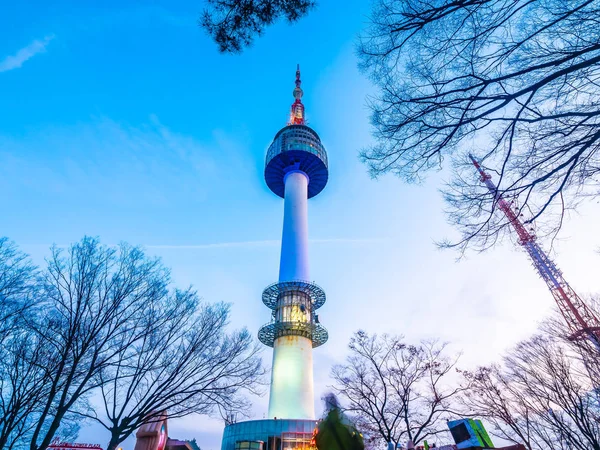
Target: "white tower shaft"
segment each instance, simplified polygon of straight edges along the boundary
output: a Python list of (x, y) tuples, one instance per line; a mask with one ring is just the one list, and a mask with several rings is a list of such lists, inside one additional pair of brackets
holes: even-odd
[(284, 217), (282, 239), (279, 278), (279, 282), (292, 281), (310, 281), (309, 272), (308, 247), (308, 176), (300, 171), (292, 171), (285, 175)]
[[(272, 374), (269, 407), (269, 418), (315, 419), (314, 402), (312, 340), (306, 337), (293, 335), (286, 335), (277, 338), (274, 343)], [(302, 171), (291, 171), (285, 175), (284, 218), (280, 265), (279, 282), (294, 281), (309, 281), (308, 242), (308, 176)], [(311, 318), (297, 306), (281, 306), (276, 313), (280, 321), (291, 321), (308, 322)]]

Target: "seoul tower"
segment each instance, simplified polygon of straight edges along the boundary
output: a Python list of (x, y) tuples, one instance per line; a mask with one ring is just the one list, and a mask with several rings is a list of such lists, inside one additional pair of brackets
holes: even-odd
[(325, 303), (325, 294), (321, 288), (310, 281), (308, 250), (308, 200), (321, 192), (327, 183), (328, 177), (327, 155), (317, 133), (306, 125), (301, 85), (300, 70), (298, 65), (293, 93), (295, 99), (292, 105), (289, 123), (277, 133), (267, 152), (265, 172), (265, 180), (272, 192), (284, 199), (284, 214), (279, 276), (279, 281), (266, 288), (262, 296), (264, 304), (272, 310), (272, 322), (261, 328), (258, 335), (262, 343), (273, 348), (273, 358), (268, 417), (276, 418), (314, 419), (313, 357), (312, 349), (326, 343), (328, 333), (318, 322), (316, 311)]
[(283, 228), (278, 282), (267, 287), (262, 293), (262, 301), (271, 310), (271, 321), (259, 329), (258, 338), (263, 344), (273, 348), (273, 356), (268, 413), (268, 418), (241, 422), (228, 420), (224, 431), (221, 450), (286, 450), (314, 448), (313, 434), (316, 426), (314, 404), (313, 367), (313, 349), (325, 343), (328, 338), (327, 330), (320, 324), (316, 312), (326, 301), (325, 292), (311, 281), (308, 253), (308, 199), (316, 196), (324, 189), (328, 180), (328, 162), (326, 152), (317, 133), (306, 125), (299, 66), (297, 67), (294, 93), (294, 99), (288, 124), (278, 132), (267, 150), (265, 172), (266, 184), (274, 194), (284, 199)]

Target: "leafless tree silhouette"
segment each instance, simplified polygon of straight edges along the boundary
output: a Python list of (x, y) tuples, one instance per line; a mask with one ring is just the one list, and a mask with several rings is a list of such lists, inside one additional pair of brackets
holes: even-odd
[(29, 321), (29, 328), (48, 350), (46, 354), (46, 392), (39, 406), (29, 446), (31, 450), (45, 450), (61, 425), (62, 420), (70, 413), (86, 409), (85, 401), (91, 392), (103, 383), (99, 375), (113, 363), (115, 357), (144, 334), (143, 321), (139, 320), (147, 306), (153, 304), (168, 294), (169, 273), (157, 259), (148, 259), (140, 249), (123, 244), (118, 249), (102, 246), (95, 238), (86, 238), (71, 246), (66, 252), (55, 247), (47, 262), (40, 285), (40, 294), (43, 307)]
[[(40, 407), (49, 393), (50, 374), (55, 350), (38, 334), (29, 327), (31, 318), (37, 316), (42, 317), (45, 311), (40, 310), (40, 273), (25, 254), (19, 251), (16, 246), (5, 238), (0, 240), (0, 449), (24, 448), (31, 438), (41, 411)], [(67, 415), (63, 420), (60, 431), (66, 438), (79, 429), (71, 416)]]
[(449, 376), (455, 368), (457, 359), (449, 359), (445, 354), (445, 346), (430, 342), (413, 345), (407, 344), (400, 336), (378, 336), (359, 331), (354, 334), (349, 346), (351, 352), (344, 364), (333, 366), (332, 375), (335, 383), (333, 389), (343, 402), (343, 407), (354, 419), (357, 427), (365, 436), (365, 443), (369, 447), (378, 447), (383, 443), (412, 439), (415, 444), (431, 437), (449, 433), (445, 422), (452, 410), (453, 400), (464, 388), (450, 385)]
[(537, 220), (540, 235), (553, 234), (560, 228), (564, 211), (577, 206), (579, 201), (587, 196), (598, 196), (600, 133), (600, 2), (596, 0), (563, 1), (559, 0), (375, 0), (370, 22), (359, 43), (361, 66), (378, 88), (378, 94), (370, 102), (376, 144), (361, 153), (373, 176), (391, 172), (410, 182), (418, 182), (430, 171), (452, 166), (455, 175), (446, 190), (450, 220), (458, 226), (462, 237), (443, 244), (464, 248), (469, 244), (480, 250), (491, 246), (507, 227), (509, 221), (494, 212), (493, 196), (480, 183), (465, 154), (472, 151), (490, 170), (494, 169), (500, 194), (509, 199), (519, 198), (518, 210), (530, 221)]
[(502, 365), (481, 368), (473, 372), (464, 372), (470, 388), (466, 391), (465, 400), (469, 413), (480, 416), (493, 425), (492, 433), (503, 438), (524, 443), (529, 450), (571, 450), (600, 449), (600, 400), (594, 381), (579, 357), (570, 345), (556, 340), (556, 336), (538, 335), (520, 343), (508, 354)]
[[(124, 244), (116, 248), (101, 245), (97, 239), (87, 237), (65, 250), (53, 248), (45, 269), (39, 270), (7, 240), (0, 240), (0, 294), (3, 330), (0, 346), (0, 450), (22, 449), (45, 450), (58, 432), (63, 438), (76, 435), (81, 420), (95, 419), (112, 433), (108, 448), (113, 449), (141, 425), (155, 419), (166, 409), (172, 418), (192, 413), (238, 412), (246, 407), (246, 401), (239, 395), (241, 390), (254, 390), (259, 384), (263, 371), (253, 339), (245, 329), (227, 333), (229, 308), (226, 304), (203, 304), (193, 290), (170, 290), (170, 273), (159, 260), (147, 257), (141, 249)], [(104, 400), (104, 410), (95, 411), (88, 400), (93, 394)]]

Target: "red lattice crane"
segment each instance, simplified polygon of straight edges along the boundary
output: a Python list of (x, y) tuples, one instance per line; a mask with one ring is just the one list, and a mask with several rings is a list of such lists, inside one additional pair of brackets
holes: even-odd
[(518, 235), (520, 245), (524, 247), (531, 258), (534, 266), (541, 277), (545, 282), (553, 296), (560, 311), (566, 322), (571, 333), (569, 340), (588, 339), (600, 353), (600, 321), (593, 312), (569, 285), (555, 264), (542, 249), (536, 241), (536, 237), (534, 233), (526, 228), (519, 218), (518, 213), (514, 211), (510, 203), (504, 199), (491, 179), (490, 175), (486, 173), (474, 157), (469, 155), (472, 162), (477, 169), (483, 182), (494, 197), (497, 207), (503, 212)]

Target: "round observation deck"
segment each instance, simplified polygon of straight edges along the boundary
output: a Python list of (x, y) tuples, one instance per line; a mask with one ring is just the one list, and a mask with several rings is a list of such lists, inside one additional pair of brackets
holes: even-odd
[(302, 336), (311, 340), (313, 348), (324, 344), (328, 338), (327, 330), (321, 325), (315, 311), (324, 305), (326, 298), (324, 290), (316, 284), (305, 281), (294, 280), (274, 283), (269, 286), (263, 291), (262, 300), (266, 306), (273, 310), (271, 322), (261, 327), (258, 333), (258, 338), (263, 344), (272, 347), (277, 338), (285, 336)]
[(261, 327), (258, 333), (259, 340), (266, 346), (273, 347), (276, 339), (285, 336), (298, 336), (305, 337), (311, 340), (313, 349), (322, 345), (328, 340), (328, 332), (321, 324), (316, 323), (296, 321), (290, 322), (279, 322), (273, 321)]
[(309, 178), (308, 191), (308, 198), (314, 197), (323, 190), (328, 180), (328, 165), (327, 154), (317, 133), (306, 125), (289, 125), (278, 132), (268, 150), (266, 158), (265, 179), (268, 186), (275, 194), (283, 198), (285, 189), (284, 180), (285, 174), (292, 170), (299, 170), (305, 173)]
[(272, 310), (276, 310), (278, 306), (278, 302), (282, 295), (291, 292), (300, 292), (305, 294), (310, 298), (312, 305), (312, 311), (316, 310), (322, 307), (326, 300), (326, 296), (324, 290), (314, 283), (302, 281), (286, 281), (284, 282), (274, 283), (270, 285), (263, 291), (262, 298), (264, 304)]

